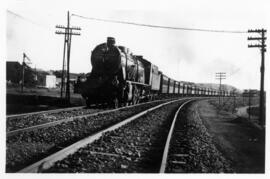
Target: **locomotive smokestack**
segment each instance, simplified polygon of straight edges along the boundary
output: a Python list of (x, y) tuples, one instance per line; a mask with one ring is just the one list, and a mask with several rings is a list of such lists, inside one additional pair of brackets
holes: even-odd
[(107, 43), (108, 47), (112, 47), (115, 46), (115, 38), (113, 37), (108, 37), (107, 39)]

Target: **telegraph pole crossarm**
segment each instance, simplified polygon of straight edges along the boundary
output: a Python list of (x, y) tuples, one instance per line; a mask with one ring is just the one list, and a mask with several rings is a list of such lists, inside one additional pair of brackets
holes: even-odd
[(268, 38), (264, 37), (265, 38), (260, 37), (248, 37), (248, 40), (266, 40)]
[(265, 48), (266, 46), (267, 45), (256, 44), (252, 44), (247, 46), (250, 48)]
[(248, 30), (248, 33), (260, 33), (264, 32), (265, 34), (266, 30), (267, 29), (257, 29), (253, 30), (252, 29)]
[(57, 31), (54, 33), (58, 34), (71, 35), (78, 35), (78, 36), (82, 34), (79, 33), (75, 33), (77, 32), (72, 33), (68, 32)]

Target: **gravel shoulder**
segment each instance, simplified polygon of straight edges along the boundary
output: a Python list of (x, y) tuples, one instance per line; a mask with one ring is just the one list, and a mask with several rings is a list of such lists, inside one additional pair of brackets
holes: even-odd
[(193, 105), (191, 110), (197, 110), (199, 117), (202, 122), (203, 127), (206, 127), (208, 133), (211, 137), (215, 145), (218, 150), (222, 155), (230, 164), (234, 172), (239, 173), (265, 173), (265, 166), (264, 168), (265, 161), (265, 134), (264, 130), (260, 130), (252, 125), (248, 121), (244, 119), (238, 118), (236, 116), (224, 111), (217, 112), (216, 108), (207, 101), (200, 101)]

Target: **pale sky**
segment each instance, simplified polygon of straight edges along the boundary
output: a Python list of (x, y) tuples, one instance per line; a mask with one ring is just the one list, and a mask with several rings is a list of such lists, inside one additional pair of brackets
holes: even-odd
[[(220, 1), (216, 0), (198, 1), (191, 0), (183, 1), (136, 1), (89, 1), (67, 1), (9, 0), (6, 6), (6, 39), (6, 53), (5, 60), (22, 62), (22, 53), (24, 52), (32, 59), (32, 67), (46, 69), (60, 70), (62, 65), (63, 45), (63, 35), (55, 35), (55, 24), (66, 25), (67, 9), (72, 13), (89, 17), (132, 22), (155, 25), (222, 30), (234, 30), (247, 31), (248, 29), (265, 28), (269, 25), (269, 18), (267, 18), (267, 1), (233, 0)], [(256, 35), (246, 33), (240, 34), (218, 33), (161, 29), (94, 21), (72, 16), (70, 25), (82, 27), (81, 36), (73, 36), (72, 41), (70, 72), (86, 73), (91, 71), (90, 56), (91, 52), (95, 46), (106, 41), (107, 36), (112, 36), (116, 38), (116, 44), (128, 47), (134, 54), (142, 55), (149, 61), (157, 65), (162, 72), (173, 79), (202, 83), (219, 83), (215, 78), (215, 72), (227, 72), (227, 78), (224, 83), (232, 85), (240, 89), (253, 88), (259, 89), (260, 73), (260, 49), (252, 49), (247, 47), (248, 43), (247, 37)], [(268, 66), (268, 53), (266, 53), (266, 71)], [(18, 17), (8, 11), (18, 14), (28, 20)]]

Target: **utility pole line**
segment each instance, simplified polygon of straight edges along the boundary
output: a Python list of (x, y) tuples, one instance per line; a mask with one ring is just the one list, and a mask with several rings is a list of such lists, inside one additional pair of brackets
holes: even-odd
[(224, 72), (217, 72), (216, 75), (216, 79), (219, 80), (220, 84), (219, 82), (219, 109), (221, 106), (221, 88), (222, 80), (225, 79), (226, 79), (226, 73)]
[(248, 114), (249, 120), (250, 122), (250, 113), (251, 109), (250, 111), (251, 105), (251, 90), (249, 88), (248, 98), (249, 96), (248, 105), (249, 105), (248, 110)]
[(232, 112), (233, 114), (236, 108), (236, 90), (234, 88), (233, 93), (233, 110)]
[(37, 73), (36, 64), (35, 66), (35, 80), (37, 83), (38, 80)]
[(67, 41), (68, 43), (66, 32), (67, 34), (67, 30), (65, 29), (64, 44), (63, 59), (62, 69), (61, 82), (61, 100), (63, 97), (64, 86), (65, 74), (65, 57), (66, 51)]
[(264, 54), (266, 51), (266, 43), (265, 45), (266, 35), (265, 37), (267, 30), (265, 29), (258, 29), (254, 30), (248, 30), (248, 33), (257, 33), (261, 36), (259, 37), (248, 37), (248, 40), (255, 40), (260, 42), (257, 44), (250, 44), (249, 43), (248, 48), (260, 48), (261, 52), (261, 70), (260, 68), (261, 73), (260, 90), (260, 108), (259, 106), (260, 114), (260, 122), (261, 126), (264, 126), (265, 124), (265, 101), (264, 84), (264, 80), (265, 62), (265, 54)]
[(71, 44), (71, 39), (72, 35), (81, 35), (81, 34), (77, 32), (73, 32), (73, 30), (81, 30), (81, 28), (79, 27), (71, 27), (70, 24), (70, 19), (69, 10), (67, 13), (67, 25), (66, 27), (61, 25), (56, 25), (56, 28), (60, 29), (64, 29), (64, 33), (63, 31), (58, 31), (54, 32), (57, 34), (61, 34), (65, 35), (64, 40), (64, 45), (63, 60), (62, 73), (61, 92), (61, 98), (63, 97), (63, 93), (65, 76), (64, 74), (65, 70), (65, 56), (67, 59), (67, 73), (66, 90), (66, 94), (65, 98), (67, 103), (70, 104), (70, 62)]
[(25, 53), (23, 53), (23, 57), (22, 68), (22, 76), (21, 87), (21, 91), (23, 94), (24, 82), (24, 71), (25, 57)]
[(68, 40), (67, 45), (68, 49), (67, 47), (67, 75), (66, 90), (66, 98), (68, 105), (70, 102), (70, 86), (69, 81), (70, 83), (69, 67), (70, 59), (70, 35), (71, 37), (70, 32), (70, 21), (69, 10), (67, 13), (67, 36)]
[(23, 56), (22, 69), (22, 74), (21, 89), (22, 94), (23, 93), (25, 77), (25, 63), (26, 65), (25, 59), (27, 59), (29, 61), (28, 64), (31, 64), (31, 61), (29, 57), (24, 53), (23, 52)]

